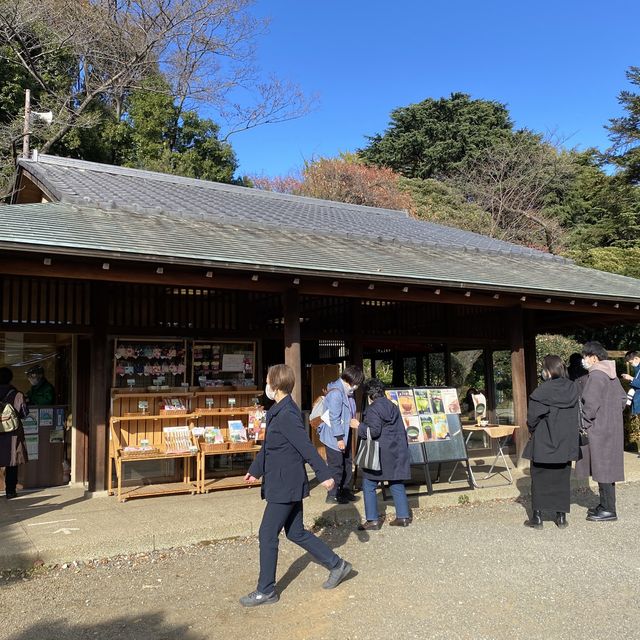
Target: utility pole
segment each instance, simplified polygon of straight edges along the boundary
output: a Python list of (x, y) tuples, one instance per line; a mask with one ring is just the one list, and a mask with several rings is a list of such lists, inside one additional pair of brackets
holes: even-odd
[(30, 155), (30, 142), (29, 137), (30, 131), (31, 101), (30, 90), (26, 88), (25, 95), (24, 127), (23, 130), (23, 158), (29, 159)]

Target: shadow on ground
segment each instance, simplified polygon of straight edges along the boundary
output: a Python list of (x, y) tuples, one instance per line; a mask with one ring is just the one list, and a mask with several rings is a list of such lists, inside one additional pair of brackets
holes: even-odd
[(74, 624), (61, 620), (42, 622), (33, 625), (21, 632), (9, 636), (7, 640), (85, 640), (97, 638), (101, 640), (205, 640), (204, 636), (195, 633), (186, 625), (170, 625), (161, 614), (144, 615), (116, 618), (107, 622), (88, 624)]

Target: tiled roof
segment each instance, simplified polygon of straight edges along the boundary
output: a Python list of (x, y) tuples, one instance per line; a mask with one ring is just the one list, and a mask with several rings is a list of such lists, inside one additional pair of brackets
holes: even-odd
[(67, 254), (107, 256), (134, 259), (159, 259), (167, 262), (253, 269), (260, 268), (270, 271), (367, 278), (397, 282), (465, 286), (498, 290), (567, 295), (581, 297), (640, 301), (640, 280), (579, 267), (569, 262), (542, 261), (538, 256), (383, 240), (373, 237), (354, 238), (341, 235), (331, 238), (306, 230), (242, 221), (236, 222), (211, 216), (188, 215), (181, 218), (163, 211), (131, 213), (117, 209), (104, 209), (61, 202), (48, 204), (28, 204), (0, 207), (0, 247)]
[(404, 212), (282, 194), (159, 173), (43, 155), (36, 160), (20, 160), (18, 164), (44, 184), (55, 200), (66, 203), (134, 213), (153, 213), (164, 212), (172, 216), (210, 222), (253, 223), (272, 228), (306, 232), (320, 235), (333, 234), (348, 235), (355, 240), (361, 238), (423, 245), (498, 251), (511, 255), (526, 255), (545, 260), (562, 260), (544, 253), (481, 235), (413, 218)]

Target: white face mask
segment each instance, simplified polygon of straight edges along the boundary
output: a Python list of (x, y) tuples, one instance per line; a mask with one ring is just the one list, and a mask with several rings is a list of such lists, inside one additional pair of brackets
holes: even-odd
[(276, 393), (275, 392), (272, 388), (269, 383), (267, 383), (265, 389), (265, 393), (268, 399), (273, 401), (275, 398)]
[(591, 367), (591, 363), (589, 363), (584, 357), (582, 360), (582, 365), (585, 369), (589, 369)]
[(541, 377), (543, 381), (546, 381), (550, 379), (550, 375), (549, 375), (548, 371), (543, 369), (541, 373)]

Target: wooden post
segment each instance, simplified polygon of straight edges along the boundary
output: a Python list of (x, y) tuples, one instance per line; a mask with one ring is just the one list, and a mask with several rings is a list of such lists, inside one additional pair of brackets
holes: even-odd
[(483, 351), (484, 371), (485, 385), (484, 393), (487, 401), (487, 409), (492, 412), (492, 416), (497, 423), (496, 406), (496, 395), (493, 360), (493, 353), (491, 349), (485, 348)]
[(520, 427), (516, 432), (516, 467), (520, 462), (521, 455), (528, 438), (528, 431), (526, 426), (527, 404), (526, 366), (525, 355), (523, 317), (522, 307), (516, 307), (509, 312), (509, 319), (511, 350), (512, 380), (512, 385), (514, 409), (514, 421)]
[(91, 289), (91, 322), (93, 329), (90, 344), (91, 380), (90, 382), (89, 441), (88, 463), (89, 467), (89, 491), (101, 491), (107, 488), (107, 472), (108, 440), (107, 418), (109, 397), (108, 392), (110, 384), (110, 358), (107, 352), (107, 314), (108, 304), (105, 284), (93, 282)]
[(524, 311), (524, 341), (526, 370), (527, 396), (529, 396), (538, 385), (539, 381), (538, 376), (538, 369), (536, 345), (536, 335), (534, 317), (535, 311)]
[(300, 322), (300, 309), (299, 294), (297, 289), (288, 289), (283, 295), (284, 336), (285, 352), (285, 363), (292, 367), (294, 371), (296, 382), (291, 396), (298, 406), (301, 406), (301, 392), (302, 374), (301, 351)]

